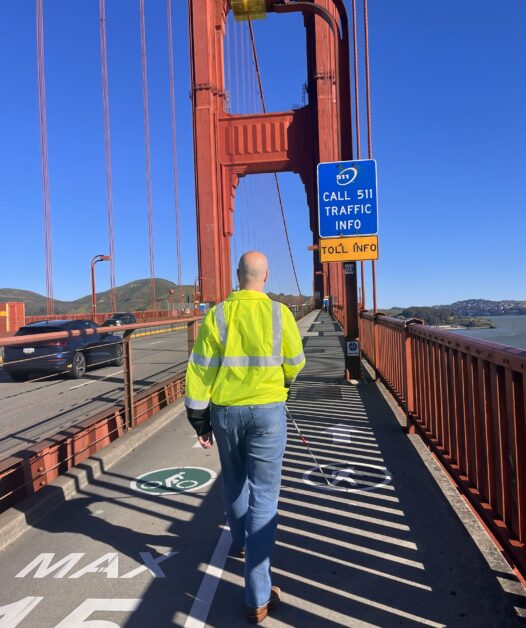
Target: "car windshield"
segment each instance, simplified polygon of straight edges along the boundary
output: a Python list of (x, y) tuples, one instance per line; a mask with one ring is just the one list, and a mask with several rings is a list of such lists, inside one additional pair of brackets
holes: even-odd
[(16, 332), (15, 336), (23, 336), (36, 334), (64, 332), (65, 330), (59, 327), (41, 326), (43, 327), (37, 326), (33, 327), (27, 326), (21, 328)]

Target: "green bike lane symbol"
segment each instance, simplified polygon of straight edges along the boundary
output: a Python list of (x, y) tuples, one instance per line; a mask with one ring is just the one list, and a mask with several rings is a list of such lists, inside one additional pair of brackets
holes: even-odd
[(171, 467), (169, 468), (159, 469), (147, 472), (141, 475), (131, 482), (130, 487), (134, 490), (152, 495), (175, 494), (190, 492), (195, 492), (204, 489), (216, 479), (217, 475), (215, 472), (209, 469), (198, 467)]

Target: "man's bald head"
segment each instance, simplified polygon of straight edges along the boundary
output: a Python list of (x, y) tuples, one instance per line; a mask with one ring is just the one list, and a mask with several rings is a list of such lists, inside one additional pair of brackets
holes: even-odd
[(237, 271), (240, 287), (242, 289), (262, 290), (268, 276), (268, 262), (266, 256), (257, 251), (249, 251), (241, 256), (239, 262)]

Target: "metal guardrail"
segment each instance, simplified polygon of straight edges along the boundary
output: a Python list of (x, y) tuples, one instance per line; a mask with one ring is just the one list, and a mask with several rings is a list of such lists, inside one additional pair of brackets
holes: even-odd
[[(118, 344), (122, 349), (122, 382), (116, 386), (117, 397), (97, 412), (84, 417), (79, 422), (69, 424), (66, 416), (66, 424), (57, 432), (52, 432), (44, 436), (44, 440), (33, 444), (29, 443), (19, 450), (0, 461), (0, 513), (21, 499), (37, 491), (61, 474), (78, 464), (130, 430), (141, 424), (154, 414), (174, 401), (184, 395), (184, 370), (163, 379), (139, 391), (134, 391), (135, 386), (132, 338), (154, 332), (180, 330), (182, 325), (186, 330), (185, 357), (187, 357), (193, 346), (202, 316), (184, 319), (175, 319), (161, 322), (162, 328), (159, 321), (125, 326), (35, 334), (0, 339), (1, 347), (33, 346), (40, 342), (46, 343), (50, 348), (49, 356), (53, 355), (51, 343), (56, 343), (72, 337), (80, 337), (103, 333), (124, 332)], [(56, 380), (57, 372), (46, 375), (34, 377), (26, 382), (38, 384), (49, 379)], [(115, 365), (114, 359), (97, 361), (93, 366)], [(88, 350), (98, 350), (102, 345), (95, 344)], [(31, 354), (22, 360), (28, 364), (31, 359)], [(9, 366), (10, 362), (4, 362), (4, 368)], [(21, 387), (21, 383), (11, 385)]]
[[(176, 307), (181, 304), (174, 304), (172, 311), (168, 310), (156, 310), (132, 311), (138, 324), (163, 320), (171, 321), (175, 319), (182, 320), (201, 315), (200, 310), (192, 308)], [(49, 315), (37, 315), (25, 316), (25, 324), (28, 324), (46, 320), (50, 321), (63, 320), (82, 320), (89, 318), (98, 324), (102, 325), (112, 314), (110, 311), (105, 313), (96, 313), (94, 317), (88, 313), (63, 314)]]
[(410, 431), (417, 431), (432, 450), (457, 484), (510, 560), (526, 579), (526, 351), (463, 336), (423, 325), (421, 321), (404, 321), (364, 312), (359, 320), (363, 354), (406, 412)]
[(308, 314), (314, 309), (314, 305), (290, 305), (289, 308), (292, 312), (294, 316), (295, 320), (299, 320)]

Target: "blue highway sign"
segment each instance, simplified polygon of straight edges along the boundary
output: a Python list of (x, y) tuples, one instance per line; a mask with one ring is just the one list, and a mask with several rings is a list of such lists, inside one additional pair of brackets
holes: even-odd
[(378, 233), (376, 160), (357, 160), (353, 161), (331, 162), (318, 164), (318, 189), (319, 233), (320, 237), (373, 235)]

